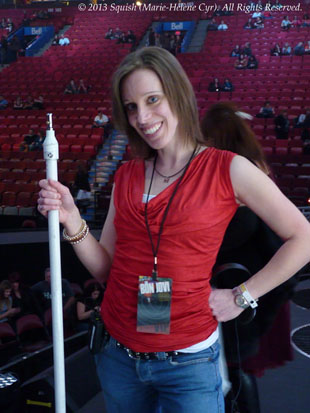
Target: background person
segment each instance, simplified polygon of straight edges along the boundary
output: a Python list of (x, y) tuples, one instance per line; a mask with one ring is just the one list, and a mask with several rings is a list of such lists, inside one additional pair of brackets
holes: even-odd
[[(226, 411), (232, 411), (231, 401), (237, 397), (237, 410), (243, 413), (256, 413), (260, 412), (258, 392), (255, 375), (261, 375), (266, 368), (277, 367), (292, 359), (290, 343), (290, 329), (288, 324), (283, 328), (282, 320), (287, 320), (289, 313), (289, 305), (287, 301), (292, 294), (296, 281), (292, 279), (273, 290), (261, 298), (253, 320), (242, 325), (242, 320), (232, 320), (222, 324), (225, 352), (229, 370), (229, 378), (232, 384), (232, 390), (226, 399)], [(231, 288), (243, 282), (253, 274), (261, 270), (282, 245), (282, 241), (267, 227), (255, 213), (245, 206), (240, 206), (237, 210), (227, 229), (220, 249), (217, 258), (214, 272), (217, 277), (214, 281), (217, 288)], [(258, 167), (265, 175), (270, 175), (270, 170), (265, 158), (263, 151), (253, 132), (244, 119), (248, 119), (250, 115), (240, 112), (233, 103), (221, 102), (210, 107), (204, 116), (202, 122), (202, 131), (209, 145), (224, 150), (229, 150), (245, 157)], [(232, 263), (240, 264), (246, 267), (249, 273), (243, 272), (233, 267)], [(277, 318), (277, 335), (269, 333)], [(217, 270), (226, 266), (230, 268), (216, 275)], [(281, 350), (279, 356), (279, 346)]]

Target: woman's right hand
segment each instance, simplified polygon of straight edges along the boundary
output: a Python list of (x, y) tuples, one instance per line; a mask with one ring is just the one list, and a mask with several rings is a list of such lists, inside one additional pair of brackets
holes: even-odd
[(44, 179), (39, 181), (39, 185), (41, 189), (39, 193), (38, 204), (38, 210), (43, 216), (47, 217), (48, 211), (57, 210), (59, 211), (59, 221), (66, 227), (75, 227), (79, 228), (81, 224), (81, 219), (79, 211), (74, 202), (74, 200), (68, 188), (57, 181)]

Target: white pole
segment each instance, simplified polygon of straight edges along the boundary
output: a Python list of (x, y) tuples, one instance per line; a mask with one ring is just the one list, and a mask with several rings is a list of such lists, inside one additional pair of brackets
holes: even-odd
[[(60, 245), (59, 218), (59, 212), (55, 210), (48, 212), (49, 251), (51, 276), (52, 310), (53, 347), (54, 367), (55, 408), (55, 413), (66, 413), (65, 377), (64, 348), (63, 325), (62, 285), (61, 270)], [(48, 118), (48, 126), (45, 139), (43, 144), (44, 158), (46, 161), (46, 175), (47, 179), (58, 180), (57, 165), (57, 161), (59, 157), (58, 145), (52, 125), (52, 114), (47, 114)]]

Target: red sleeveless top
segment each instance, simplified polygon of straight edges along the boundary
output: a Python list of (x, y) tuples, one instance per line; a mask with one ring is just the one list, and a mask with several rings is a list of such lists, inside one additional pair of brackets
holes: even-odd
[[(138, 281), (138, 275), (151, 276), (153, 265), (153, 256), (150, 242), (145, 225), (143, 197), (145, 179), (144, 160), (129, 161), (118, 170), (115, 177), (114, 199), (116, 214), (114, 223), (117, 235), (115, 253), (102, 306), (102, 316), (108, 331), (118, 341), (135, 351), (145, 352), (168, 351), (185, 348), (207, 339), (217, 327), (217, 322), (213, 316), (208, 303), (210, 288), (209, 282), (213, 266), (226, 229), (238, 206), (235, 199), (230, 177), (230, 163), (235, 154), (213, 148), (207, 148), (193, 159), (178, 189), (170, 207), (163, 229), (158, 254), (158, 276), (172, 278), (171, 326), (169, 335), (136, 332)], [(175, 181), (148, 203), (148, 219), (155, 246), (164, 211), (177, 181)]]

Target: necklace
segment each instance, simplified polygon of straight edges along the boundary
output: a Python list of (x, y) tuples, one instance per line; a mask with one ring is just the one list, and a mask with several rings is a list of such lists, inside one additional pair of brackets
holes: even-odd
[(164, 178), (164, 182), (167, 183), (169, 182), (170, 178), (173, 178), (174, 177), (184, 170), (187, 165), (183, 166), (179, 171), (172, 175), (168, 176), (161, 174), (156, 168), (155, 166), (155, 169), (156, 173), (163, 178)]
[[(170, 179), (176, 176), (184, 170), (188, 165), (188, 163), (181, 168), (181, 169), (175, 173), (169, 176), (164, 175), (161, 173), (156, 169), (156, 165), (154, 165), (154, 170), (157, 174), (163, 178), (165, 183), (168, 183)], [(189, 163), (195, 155), (196, 154), (197, 146), (196, 146), (193, 153), (192, 154)]]

